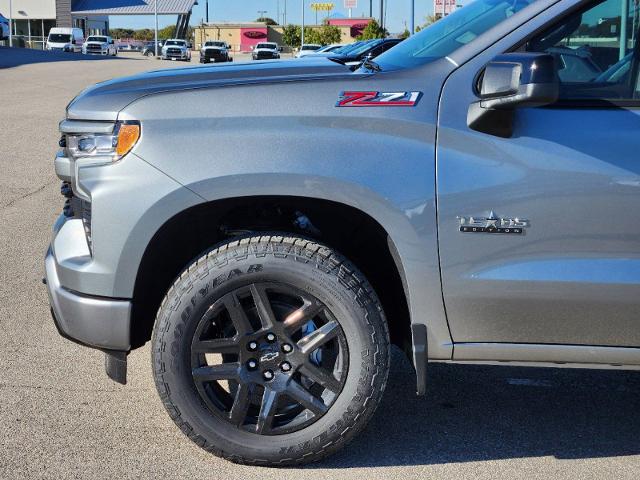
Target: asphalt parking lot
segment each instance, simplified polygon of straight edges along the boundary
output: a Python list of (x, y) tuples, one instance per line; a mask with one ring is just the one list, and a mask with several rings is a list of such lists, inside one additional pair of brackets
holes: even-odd
[(61, 210), (62, 199), (52, 163), (59, 137), (57, 127), (67, 103), (83, 88), (98, 81), (157, 68), (183, 66), (181, 62), (161, 62), (130, 53), (114, 59), (84, 59), (80, 56), (68, 57), (17, 56), (0, 47), (0, 305), (0, 478), (75, 478), (322, 479), (551, 479), (637, 479), (640, 471), (640, 373), (630, 372), (474, 366), (431, 364), (429, 371), (429, 390), (426, 397), (415, 397), (412, 368), (399, 352), (395, 352), (389, 384), (381, 407), (366, 431), (338, 455), (303, 469), (272, 469), (237, 466), (207, 454), (182, 435), (168, 417), (158, 399), (151, 379), (149, 347), (131, 353), (128, 386), (116, 385), (104, 376), (103, 355), (60, 338), (51, 320), (45, 289), (42, 283), (43, 261), (52, 223)]

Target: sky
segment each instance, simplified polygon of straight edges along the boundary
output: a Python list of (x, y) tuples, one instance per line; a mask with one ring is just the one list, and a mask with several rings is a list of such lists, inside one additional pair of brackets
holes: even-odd
[[(276, 18), (279, 4), (280, 12), (280, 23), (282, 23), (285, 1), (287, 6), (287, 23), (301, 24), (302, 0), (209, 0), (209, 21), (235, 21), (240, 22), (256, 20), (259, 16), (259, 11), (266, 11), (266, 17)], [(387, 28), (391, 33), (404, 31), (405, 21), (408, 25), (410, 15), (411, 1), (415, 1), (415, 17), (416, 25), (423, 23), (424, 17), (433, 12), (433, 0), (385, 0), (386, 8), (386, 22)], [(154, 23), (153, 16), (110, 16), (110, 28), (153, 28)], [(315, 2), (324, 3), (334, 3), (336, 7), (331, 13), (341, 13), (347, 16), (348, 11), (343, 8), (345, 0), (303, 0), (306, 6), (305, 15), (305, 23), (315, 23), (315, 12), (310, 8), (310, 4)], [(199, 4), (194, 7), (190, 24), (196, 25), (205, 19), (205, 8), (206, 0), (198, 0)], [(353, 16), (369, 16), (369, 0), (358, 0), (358, 7), (353, 10)], [(175, 16), (164, 16), (159, 19), (159, 26), (175, 25), (176, 20)], [(373, 0), (373, 14), (376, 19), (379, 15), (380, 0)], [(319, 11), (319, 19), (323, 16)]]

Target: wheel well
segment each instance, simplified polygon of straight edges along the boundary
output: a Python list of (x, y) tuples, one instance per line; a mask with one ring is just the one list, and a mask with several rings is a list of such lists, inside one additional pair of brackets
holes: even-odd
[(239, 235), (258, 232), (277, 231), (304, 235), (329, 246), (346, 256), (363, 272), (380, 298), (389, 325), (392, 342), (400, 347), (411, 357), (410, 316), (402, 279), (392, 253), (387, 233), (382, 226), (364, 212), (349, 206), (331, 201), (298, 197), (261, 196), (234, 198), (211, 202), (190, 208), (172, 218), (160, 228), (147, 247), (139, 268), (134, 289), (132, 320), (132, 347), (137, 348), (150, 339), (157, 311), (166, 292), (183, 269), (203, 252), (216, 244)]

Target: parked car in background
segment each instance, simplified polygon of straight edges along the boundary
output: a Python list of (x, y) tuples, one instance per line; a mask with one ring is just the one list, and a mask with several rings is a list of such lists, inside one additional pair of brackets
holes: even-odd
[(337, 48), (333, 48), (321, 51), (317, 51), (312, 54), (307, 56), (308, 58), (317, 57), (328, 57), (345, 54), (365, 44), (374, 41), (372, 40), (366, 40), (364, 41), (357, 41), (350, 44), (343, 45), (339, 46), (334, 46)]
[(188, 47), (188, 43), (184, 40), (180, 39), (168, 39), (165, 43), (162, 49), (162, 54), (161, 58), (164, 60), (172, 60), (191, 61), (191, 52)]
[(322, 45), (316, 44), (303, 44), (297, 54), (294, 56), (297, 58), (301, 58), (317, 51), (322, 48)]
[(117, 50), (123, 52), (131, 52), (142, 51), (143, 46), (142, 45), (138, 43), (126, 42), (122, 42), (117, 44)]
[(0, 15), (0, 40), (5, 40), (9, 38), (10, 32), (9, 19), (8, 19), (1, 14)]
[(252, 52), (252, 60), (279, 59), (281, 50), (277, 43), (273, 42), (262, 42), (257, 44), (254, 48)]
[(402, 39), (393, 38), (389, 39), (378, 39), (365, 42), (351, 49), (340, 51), (341, 50), (334, 51), (332, 55), (328, 55), (331, 59), (349, 66), (355, 66), (360, 64), (367, 58), (372, 59), (385, 52), (400, 43)]
[(233, 60), (229, 53), (230, 47), (225, 41), (206, 41), (200, 51), (200, 63), (221, 62), (229, 62)]
[[(155, 42), (148, 42), (143, 46), (141, 51), (142, 55), (147, 56), (151, 56), (155, 55)], [(158, 49), (157, 47), (158, 54), (161, 54), (162, 49), (164, 42), (162, 41), (158, 41)]]
[(82, 47), (82, 54), (92, 54), (117, 56), (117, 49), (113, 40), (110, 36), (94, 35), (87, 38)]
[(84, 41), (84, 35), (82, 29), (78, 28), (73, 28), (56, 27), (51, 28), (46, 42), (46, 49), (52, 51), (81, 52)]
[(341, 44), (330, 44), (332, 45), (328, 45), (324, 46), (317, 50), (313, 52), (309, 53), (309, 55), (314, 55), (333, 52), (337, 50), (346, 46), (347, 45)]

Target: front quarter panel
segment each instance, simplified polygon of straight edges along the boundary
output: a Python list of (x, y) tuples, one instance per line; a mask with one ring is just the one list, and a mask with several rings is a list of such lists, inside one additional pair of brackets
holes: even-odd
[[(143, 98), (125, 108), (120, 118), (141, 120), (143, 128), (143, 138), (135, 153), (208, 201), (233, 197), (257, 195), (287, 195), (326, 199), (343, 203), (364, 211), (385, 228), (398, 252), (404, 273), (412, 322), (428, 325), (429, 357), (445, 359), (451, 357), (451, 342), (443, 309), (438, 262), (435, 212), (435, 176), (434, 151), (436, 110), (440, 86), (446, 74), (443, 68), (433, 65), (429, 72), (424, 69), (369, 75), (353, 75), (346, 78), (274, 83), (267, 85), (241, 85), (158, 94)], [(335, 106), (341, 93), (347, 90), (391, 92), (418, 91), (423, 93), (416, 107), (382, 107), (342, 108)]]

